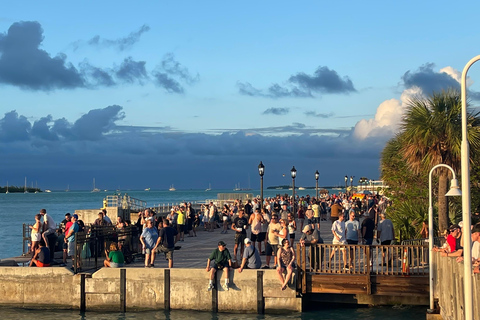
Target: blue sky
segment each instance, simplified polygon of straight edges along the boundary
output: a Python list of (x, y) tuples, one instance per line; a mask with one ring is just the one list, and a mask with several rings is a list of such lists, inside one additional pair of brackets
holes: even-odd
[[(385, 143), (396, 132), (406, 101), (414, 95), (423, 95), (452, 86), (459, 88), (458, 80), (465, 63), (480, 52), (476, 22), (479, 3), (464, 1), (454, 6), (448, 1), (436, 1), (387, 3), (383, 1), (347, 2), (305, 1), (245, 1), (237, 3), (215, 1), (137, 2), (124, 1), (74, 4), (57, 1), (40, 2), (28, 1), (20, 3), (5, 3), (0, 14), (0, 184), (22, 185), (25, 177), (44, 188), (57, 189), (89, 189), (94, 177), (101, 188), (144, 188), (165, 189), (172, 184), (181, 189), (196, 188), (231, 188), (238, 183), (258, 188), (257, 164), (262, 160), (266, 167), (265, 185), (289, 184), (290, 180), (283, 177), (294, 164), (298, 171), (297, 185), (314, 186), (313, 172), (320, 170), (320, 185), (341, 184), (345, 175), (379, 179), (379, 155)], [(480, 70), (474, 66), (469, 73), (472, 106), (478, 105)]]

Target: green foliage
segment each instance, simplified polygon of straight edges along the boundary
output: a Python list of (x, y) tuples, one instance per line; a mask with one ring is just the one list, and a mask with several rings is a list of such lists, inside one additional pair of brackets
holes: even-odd
[(420, 199), (412, 198), (396, 203), (394, 207), (388, 207), (387, 212), (388, 217), (393, 223), (395, 228), (396, 234), (400, 239), (400, 241), (408, 239), (417, 239), (421, 238), (420, 233), (422, 226), (422, 222), (428, 220), (428, 210), (425, 206), (425, 203)]

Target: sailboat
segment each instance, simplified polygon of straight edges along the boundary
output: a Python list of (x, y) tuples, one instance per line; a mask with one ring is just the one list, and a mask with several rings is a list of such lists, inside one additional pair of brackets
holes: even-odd
[(25, 178), (24, 193), (27, 194), (25, 193), (29, 193), (27, 189), (27, 178), (25, 177)]
[(205, 188), (205, 191), (211, 191), (211, 185), (209, 182), (209, 186), (206, 190)]
[(7, 180), (6, 193), (7, 195), (9, 192), (9, 187), (8, 182)]
[(176, 191), (176, 189), (175, 189), (173, 184), (172, 184), (169, 189), (169, 191)]
[(100, 192), (100, 189), (96, 188), (95, 185), (95, 178), (93, 178), (93, 190), (90, 192)]
[(69, 186), (68, 184), (67, 186), (67, 190), (66, 188), (65, 192), (69, 192), (70, 191)]

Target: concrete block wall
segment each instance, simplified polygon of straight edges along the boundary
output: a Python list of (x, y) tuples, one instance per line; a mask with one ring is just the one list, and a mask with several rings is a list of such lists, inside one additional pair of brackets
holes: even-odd
[[(216, 309), (220, 312), (257, 313), (259, 303), (264, 306), (264, 312), (290, 312), (301, 311), (301, 299), (297, 298), (294, 283), (286, 290), (282, 292), (275, 270), (244, 270), (241, 274), (236, 271), (230, 273), (230, 290), (226, 291), (221, 288), (224, 278), (222, 270), (217, 275), (217, 290), (206, 291), (210, 275), (203, 269), (163, 269), (127, 268), (125, 272), (125, 302), (126, 310), (159, 310), (167, 307), (174, 309), (211, 311)], [(80, 275), (74, 275), (65, 268), (42, 268), (0, 267), (0, 305), (12, 305), (21, 307), (79, 309), (81, 298)], [(121, 284), (120, 269), (102, 268), (85, 279), (85, 310), (107, 310), (118, 311), (121, 307)]]

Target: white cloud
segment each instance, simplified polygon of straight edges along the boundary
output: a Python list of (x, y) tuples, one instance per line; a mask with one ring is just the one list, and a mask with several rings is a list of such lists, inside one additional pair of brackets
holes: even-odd
[(414, 96), (421, 95), (422, 93), (421, 89), (417, 87), (412, 87), (414, 88), (406, 89), (402, 94), (400, 100), (394, 99), (386, 100), (380, 104), (373, 119), (361, 119), (355, 126), (353, 132), (354, 137), (359, 140), (364, 140), (368, 138), (383, 137), (387, 136), (392, 137), (397, 132), (405, 110), (405, 106), (409, 99)]

